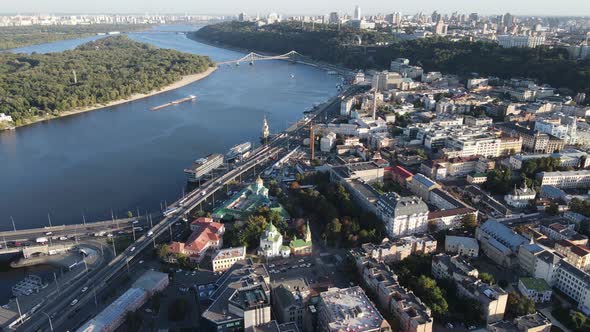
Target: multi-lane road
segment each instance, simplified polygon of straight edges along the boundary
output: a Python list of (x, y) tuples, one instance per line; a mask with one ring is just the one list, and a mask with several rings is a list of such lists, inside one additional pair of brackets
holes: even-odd
[[(314, 113), (308, 115), (288, 131), (276, 136), (266, 144), (252, 151), (251, 155), (226, 173), (212, 179), (173, 204), (168, 207), (162, 219), (124, 251), (102, 268), (91, 272), (87, 279), (83, 279), (76, 283), (70, 285), (71, 291), (62, 291), (62, 297), (49, 299), (17, 329), (25, 331), (49, 330), (49, 322), (45, 314), (52, 318), (53, 329), (60, 326), (77, 307), (95, 299), (95, 296), (109, 286), (109, 282), (119, 271), (128, 267), (129, 263), (147, 248), (155, 246), (156, 240), (160, 235), (165, 234), (172, 225), (184, 219), (189, 213), (208, 199), (218, 191), (243, 174), (251, 171), (255, 173), (263, 170), (265, 166), (270, 160), (278, 158), (288, 152), (286, 148), (291, 137), (303, 137), (309, 122), (332, 115), (338, 111), (341, 99), (359, 91), (363, 87), (351, 87), (350, 89), (321, 107)], [(88, 287), (87, 291), (82, 293), (78, 290)], [(77, 305), (71, 305), (73, 300), (77, 300)]]

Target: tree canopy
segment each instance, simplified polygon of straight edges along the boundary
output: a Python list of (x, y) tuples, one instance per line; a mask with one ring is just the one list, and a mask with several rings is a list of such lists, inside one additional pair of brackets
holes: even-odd
[[(49, 115), (58, 115), (62, 112), (82, 107), (92, 106), (126, 98), (138, 93), (148, 93), (162, 88), (179, 80), (185, 75), (203, 72), (213, 64), (209, 58), (167, 49), (161, 49), (146, 44), (133, 41), (124, 36), (115, 36), (101, 39), (81, 45), (75, 49), (59, 53), (41, 54), (22, 54), (0, 53), (0, 113), (5, 113), (12, 116), (18, 126), (32, 119)], [(73, 71), (76, 71), (77, 81), (75, 83)]]
[(69, 39), (81, 38), (95, 35), (98, 33), (104, 33), (116, 31), (121, 32), (131, 32), (144, 30), (150, 28), (150, 25), (140, 24), (92, 24), (88, 25), (62, 26), (58, 25), (44, 26), (40, 25), (26, 26), (16, 26), (0, 27), (0, 50), (7, 49), (17, 48), (25, 46), (51, 42)]
[[(388, 32), (367, 31), (326, 25), (304, 26), (297, 22), (285, 22), (258, 27), (254, 22), (225, 22), (206, 26), (188, 37), (208, 40), (248, 49), (282, 54), (293, 50), (317, 60), (340, 64), (353, 68), (388, 68), (391, 60), (401, 57), (408, 58), (428, 71), (437, 71), (461, 75), (469, 75), (474, 72), (503, 78), (520, 77), (530, 77), (559, 88), (567, 88), (577, 91), (590, 92), (590, 58), (580, 61), (570, 59), (566, 49), (555, 47), (519, 48), (502, 48), (497, 43), (482, 41), (472, 42), (467, 39), (456, 41), (443, 37), (436, 37), (405, 41), (398, 41)], [(363, 45), (358, 45), (357, 36), (361, 38)]]

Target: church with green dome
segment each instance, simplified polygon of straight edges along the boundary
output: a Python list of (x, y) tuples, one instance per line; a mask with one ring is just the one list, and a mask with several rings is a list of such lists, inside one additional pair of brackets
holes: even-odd
[(245, 220), (260, 207), (267, 206), (272, 210), (278, 211), (283, 220), (289, 219), (290, 217), (286, 210), (281, 205), (270, 200), (268, 192), (268, 188), (265, 187), (262, 179), (259, 176), (254, 183), (247, 186), (234, 195), (221, 206), (213, 212), (212, 217), (217, 220), (224, 221), (241, 220)]

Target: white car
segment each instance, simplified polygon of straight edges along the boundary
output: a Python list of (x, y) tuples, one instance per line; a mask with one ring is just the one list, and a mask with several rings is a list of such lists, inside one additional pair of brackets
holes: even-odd
[(83, 293), (87, 291), (88, 289), (88, 287), (83, 287), (85, 288), (82, 288), (81, 292)]
[(70, 304), (72, 306), (76, 305), (78, 303), (78, 299), (74, 299)]
[(145, 261), (141, 260), (140, 259), (139, 264), (143, 264), (144, 262)]
[(130, 250), (130, 252), (133, 252), (135, 249), (135, 247), (132, 247)]

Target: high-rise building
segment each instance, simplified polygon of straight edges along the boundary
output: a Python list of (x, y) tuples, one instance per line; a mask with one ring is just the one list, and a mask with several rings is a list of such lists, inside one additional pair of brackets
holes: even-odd
[(356, 5), (358, 6), (355, 6), (354, 14), (353, 19), (356, 20), (361, 20), (362, 16), (361, 18), (361, 10), (360, 6)]
[(339, 19), (339, 14), (336, 12), (331, 12), (329, 16), (329, 23), (334, 24), (335, 24), (339, 23), (340, 17)]
[(447, 33), (448, 26), (445, 24), (442, 18), (440, 18), (437, 22), (435, 26), (435, 35), (446, 35)]

